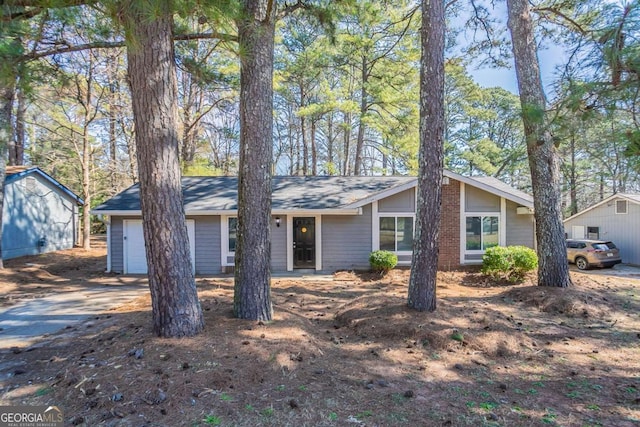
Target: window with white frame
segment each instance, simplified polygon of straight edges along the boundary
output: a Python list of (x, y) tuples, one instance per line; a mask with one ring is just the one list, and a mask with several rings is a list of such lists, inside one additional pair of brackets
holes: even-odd
[(401, 216), (384, 216), (379, 218), (379, 246), (380, 250), (385, 250), (395, 252), (412, 252), (414, 228), (414, 218)]
[(237, 232), (237, 221), (238, 221), (237, 217), (230, 217), (227, 219), (228, 229), (228, 251), (231, 253), (235, 253), (236, 246)]
[(599, 227), (592, 226), (588, 226), (587, 229), (587, 237), (588, 239), (597, 240), (600, 238), (599, 233)]
[(466, 238), (465, 247), (467, 251), (483, 251), (491, 247), (499, 245), (500, 240), (499, 229), (499, 216), (466, 216)]
[(628, 205), (627, 204), (627, 200), (617, 200), (615, 204), (615, 213), (618, 214), (627, 214)]

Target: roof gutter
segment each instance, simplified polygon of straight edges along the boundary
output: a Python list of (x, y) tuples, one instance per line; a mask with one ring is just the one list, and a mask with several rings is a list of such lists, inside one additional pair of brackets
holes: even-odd
[[(344, 209), (274, 209), (271, 211), (271, 215), (295, 215), (299, 216), (310, 215), (308, 216), (317, 215), (362, 215), (362, 208), (346, 208)], [(200, 210), (186, 211), (185, 216), (200, 216), (223, 215), (228, 216), (237, 215), (237, 209), (219, 210)], [(122, 216), (142, 216), (141, 210), (92, 210), (91, 213), (95, 215)]]

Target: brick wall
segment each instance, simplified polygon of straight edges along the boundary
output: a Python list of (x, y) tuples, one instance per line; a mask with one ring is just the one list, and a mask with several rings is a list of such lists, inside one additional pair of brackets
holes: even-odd
[(449, 184), (442, 185), (442, 206), (441, 221), (439, 235), (439, 250), (438, 267), (442, 270), (448, 270), (456, 268), (460, 266), (460, 182), (449, 178)]

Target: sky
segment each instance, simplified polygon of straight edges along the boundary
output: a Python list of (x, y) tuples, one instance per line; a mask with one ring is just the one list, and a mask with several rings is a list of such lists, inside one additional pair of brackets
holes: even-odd
[[(486, 67), (479, 69), (475, 69), (471, 66), (468, 70), (478, 84), (484, 87), (492, 87), (499, 86), (516, 94), (518, 93), (517, 82), (515, 70), (512, 63), (512, 67), (508, 69), (495, 69)], [(557, 76), (557, 72), (556, 67), (566, 61), (565, 52), (560, 46), (555, 46), (542, 50), (538, 52), (540, 66), (543, 84), (547, 96), (552, 95), (551, 88)]]

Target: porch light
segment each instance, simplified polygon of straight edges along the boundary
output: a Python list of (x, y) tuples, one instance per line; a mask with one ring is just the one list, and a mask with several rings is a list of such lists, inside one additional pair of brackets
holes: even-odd
[(276, 217), (275, 219), (276, 227), (280, 227), (281, 220), (280, 217)]

